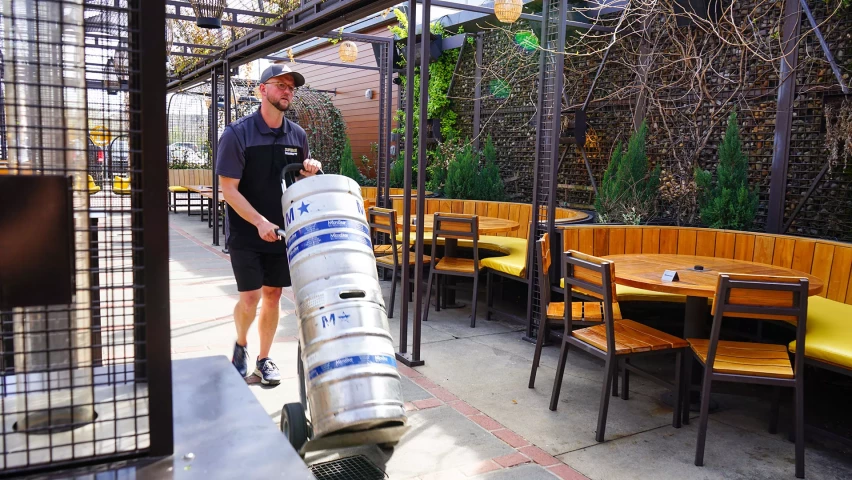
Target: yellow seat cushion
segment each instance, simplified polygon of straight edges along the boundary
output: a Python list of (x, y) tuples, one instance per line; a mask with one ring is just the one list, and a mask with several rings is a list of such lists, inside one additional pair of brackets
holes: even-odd
[[(686, 297), (682, 295), (651, 291), (619, 284), (617, 283), (616, 288), (617, 301), (622, 302), (639, 301), (654, 302), (685, 303)], [(563, 278), (560, 282), (560, 287), (564, 288), (565, 283)]]
[[(520, 240), (526, 243), (526, 240), (512, 237), (508, 237), (481, 235), (479, 238), (478, 245), (480, 249), (502, 252), (503, 253), (510, 253), (508, 247), (504, 248), (500, 246), (505, 244), (504, 240)], [(472, 248), (474, 243), (470, 240), (458, 240), (458, 246), (464, 248)], [(424, 246), (431, 246), (432, 240), (432, 232), (424, 232)], [(409, 243), (414, 246), (415, 240), (414, 232), (411, 232)], [(397, 233), (397, 241), (402, 243), (402, 233)], [(442, 247), (444, 244), (444, 238), (439, 238), (437, 243)]]
[(101, 187), (96, 184), (92, 176), (93, 175), (88, 175), (88, 191), (90, 195), (95, 194), (101, 191)]
[(480, 260), (481, 266), (487, 268), (509, 275), (520, 278), (526, 278), (527, 254), (528, 245), (527, 240), (522, 238), (508, 237), (486, 236), (489, 240), (487, 244), (491, 247), (497, 248), (486, 248), (481, 242), (479, 247), (491, 250), (497, 250), (508, 255), (491, 257)]
[(170, 192), (189, 192), (189, 191), (186, 187), (180, 186), (169, 186), (168, 188)]
[[(834, 365), (843, 368), (852, 369), (852, 305), (847, 304), (817, 296), (811, 296), (808, 300), (808, 316), (806, 330), (805, 357)], [(792, 341), (788, 348), (791, 353), (795, 352), (796, 342)]]
[(113, 180), (113, 192), (119, 194), (126, 194), (130, 193), (130, 177), (115, 176)]

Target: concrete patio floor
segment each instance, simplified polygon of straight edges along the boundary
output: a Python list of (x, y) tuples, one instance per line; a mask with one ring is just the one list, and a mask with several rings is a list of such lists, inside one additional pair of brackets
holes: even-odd
[[(392, 479), (524, 479), (741, 478), (794, 478), (794, 445), (787, 440), (790, 410), (783, 407), (779, 434), (768, 434), (769, 406), (759, 396), (714, 394), (720, 409), (710, 416), (704, 467), (693, 466), (697, 421), (676, 430), (671, 425), (672, 410), (661, 401), (663, 389), (636, 376), (631, 377), (630, 399), (611, 398), (605, 443), (596, 443), (594, 436), (603, 371), (602, 363), (578, 352), (570, 351), (557, 412), (547, 410), (559, 351), (554, 345), (544, 349), (535, 389), (526, 388), (535, 345), (522, 340), (524, 326), (497, 316), (493, 322), (484, 320), (484, 284), (476, 328), (469, 328), (469, 291), (459, 291), (459, 302), (468, 304), (463, 308), (430, 313), (429, 322), (423, 324), (422, 357), (427, 364), (415, 369), (399, 366), (411, 429), (392, 452), (369, 446), (307, 455), (308, 465), (360, 453), (368, 457)], [(235, 334), (231, 312), (238, 296), (227, 254), (211, 245), (212, 231), (196, 216), (170, 213), (170, 265), (172, 348), (173, 359), (224, 355), (230, 358)], [(252, 376), (247, 381), (249, 388), (277, 426), (283, 403), (299, 402), (296, 368), (297, 330), (291, 292), (281, 299), (281, 320), (271, 354), (284, 378), (277, 388), (262, 387)], [(806, 451), (806, 478), (823, 479), (852, 479), (852, 458), (847, 451), (809, 442)], [(400, 298), (389, 326), (398, 347)], [(256, 325), (249, 334), (249, 352), (257, 355)], [(648, 367), (666, 369), (665, 356)], [(387, 299), (391, 282), (381, 282)]]

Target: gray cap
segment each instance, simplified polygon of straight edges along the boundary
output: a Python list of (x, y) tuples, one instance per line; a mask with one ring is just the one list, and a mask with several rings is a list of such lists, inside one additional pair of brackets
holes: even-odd
[(272, 64), (262, 72), (260, 79), (260, 83), (265, 83), (270, 79), (274, 77), (286, 74), (289, 74), (293, 77), (296, 88), (304, 85), (305, 81), (304, 77), (300, 73), (293, 71), (287, 64)]

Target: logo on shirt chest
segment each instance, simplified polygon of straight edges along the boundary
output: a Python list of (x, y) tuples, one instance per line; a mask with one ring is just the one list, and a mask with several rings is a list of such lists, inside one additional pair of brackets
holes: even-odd
[(289, 147), (285, 147), (284, 150), (284, 154), (287, 156), (298, 156), (299, 153), (297, 148)]

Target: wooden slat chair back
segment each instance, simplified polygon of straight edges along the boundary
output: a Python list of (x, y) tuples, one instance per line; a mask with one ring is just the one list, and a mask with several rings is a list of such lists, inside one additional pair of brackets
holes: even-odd
[[(542, 314), (529, 381), (529, 388), (534, 388), (535, 380), (542, 349), (552, 327), (570, 321), (572, 325), (585, 326), (601, 324), (604, 320), (607, 309), (607, 303), (600, 301), (587, 301), (568, 298), (560, 302), (551, 301), (552, 292), (550, 278), (550, 270), (552, 265), (550, 235), (546, 233), (537, 241), (535, 252), (539, 263), (542, 267), (538, 272), (538, 280), (540, 287), (540, 310)], [(621, 320), (621, 310), (616, 300), (609, 304), (613, 320)], [(572, 291), (570, 287), (562, 289), (563, 295), (574, 296)], [(574, 272), (581, 272), (581, 266)], [(608, 268), (612, 272), (612, 263)], [(588, 274), (584, 276), (590, 277), (595, 276)], [(603, 282), (602, 276), (598, 283)], [(596, 294), (591, 296), (598, 298)]]
[[(615, 292), (614, 272), (616, 267), (613, 262), (569, 249), (562, 256), (562, 272), (565, 283), (565, 302), (572, 302), (573, 296), (566, 292), (578, 292), (601, 300), (603, 304), (603, 323), (573, 331), (573, 319), (566, 304), (561, 350), (549, 410), (556, 411), (569, 346), (576, 347), (605, 361), (605, 368), (596, 434), (596, 441), (604, 441), (610, 389), (617, 396), (617, 373), (620, 365), (622, 369), (622, 398), (626, 400), (629, 387), (629, 372), (636, 372), (669, 387), (676, 398), (672, 424), (676, 429), (681, 426), (682, 397), (684, 393), (684, 385), (682, 381), (683, 351), (688, 345), (686, 341), (642, 324), (626, 319), (617, 319), (614, 314)], [(675, 377), (673, 385), (628, 363), (635, 355), (675, 353)]]
[[(804, 478), (804, 423), (803, 419), (805, 342), (809, 283), (808, 278), (720, 273), (715, 298), (713, 305), (713, 322), (709, 339), (688, 339), (693, 355), (705, 368), (702, 386), (702, 403), (695, 460), (697, 467), (703, 464), (711, 388), (713, 380), (768, 385), (775, 387), (769, 431), (774, 433), (777, 428), (779, 401), (778, 391), (782, 386), (795, 389), (795, 473), (798, 478)], [(725, 317), (732, 317), (782, 321), (793, 323), (796, 327), (796, 348), (793, 366), (790, 361), (786, 345), (728, 341), (720, 340), (722, 323)]]
[[(392, 270), (392, 282), (388, 312), (388, 317), (393, 318), (397, 279), (400, 275), (403, 267), (408, 268), (418, 261), (411, 251), (401, 248), (396, 238), (397, 228), (397, 214), (394, 210), (375, 207), (369, 207), (367, 211), (369, 225), (377, 267), (384, 270)], [(379, 236), (385, 237), (382, 241), (389, 239), (390, 244), (379, 244)], [(430, 262), (430, 257), (424, 255), (419, 261)], [(409, 291), (409, 297), (408, 302), (412, 300), (411, 292), (413, 291), (413, 286)], [(414, 285), (412, 277), (409, 284)]]
[[(457, 276), (473, 278), (471, 328), (475, 328), (477, 306), (478, 280), (481, 268), (479, 260), (479, 217), (474, 215), (434, 212), (431, 249), (432, 255), (429, 274), (427, 299), (431, 298), (432, 287), (436, 279), (440, 281), (440, 276)], [(445, 255), (440, 259), (436, 259), (436, 254), (438, 247), (438, 240), (442, 239), (468, 240), (472, 242), (472, 251), (473, 259), (453, 257)], [(423, 318), (424, 322), (428, 320), (429, 306), (429, 301), (427, 301)], [(440, 287), (436, 305), (436, 312), (440, 307)]]

